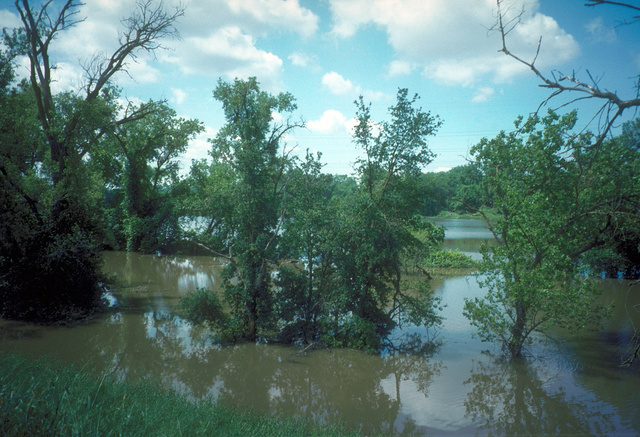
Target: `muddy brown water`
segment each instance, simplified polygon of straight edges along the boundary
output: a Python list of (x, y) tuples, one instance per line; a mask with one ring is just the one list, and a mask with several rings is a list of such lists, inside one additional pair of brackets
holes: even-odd
[[(104, 254), (106, 271), (116, 275), (122, 286), (113, 292), (121, 309), (84, 325), (68, 328), (45, 328), (11, 322), (0, 322), (0, 346), (3, 350), (27, 354), (34, 357), (47, 356), (99, 373), (108, 373), (120, 379), (154, 378), (168, 388), (204, 401), (221, 399), (240, 408), (264, 413), (303, 416), (322, 422), (339, 421), (370, 434), (477, 435), (541, 434), (546, 435), (640, 435), (640, 367), (619, 368), (635, 326), (640, 327), (640, 286), (621, 280), (600, 280), (605, 298), (617, 302), (612, 317), (603, 328), (573, 336), (558, 332), (551, 338), (539, 338), (528, 350), (529, 358), (521, 363), (503, 360), (497, 347), (472, 338), (474, 330), (462, 315), (463, 298), (483, 295), (472, 276), (450, 276), (434, 278), (431, 285), (445, 303), (443, 328), (428, 335), (441, 343), (439, 347), (424, 355), (389, 353), (377, 356), (351, 350), (319, 350), (303, 352), (297, 348), (253, 343), (223, 347), (213, 344), (206, 330), (192, 327), (171, 312), (181, 296), (200, 287), (216, 289), (221, 265), (215, 258), (159, 256), (109, 252)], [(477, 256), (478, 245), (491, 237), (480, 220), (446, 220), (447, 234), (446, 246)], [(406, 326), (395, 335), (414, 334), (426, 339), (427, 333), (417, 327)]]

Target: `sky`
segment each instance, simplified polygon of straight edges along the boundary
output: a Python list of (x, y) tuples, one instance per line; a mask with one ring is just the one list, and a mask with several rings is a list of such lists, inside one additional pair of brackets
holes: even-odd
[[(350, 139), (356, 100), (361, 94), (370, 105), (373, 120), (388, 120), (388, 108), (394, 104), (399, 87), (420, 95), (419, 106), (442, 119), (443, 124), (428, 144), (437, 157), (424, 171), (441, 171), (470, 162), (469, 149), (484, 137), (492, 138), (502, 130), (511, 130), (516, 117), (534, 112), (549, 93), (531, 71), (499, 51), (501, 47), (500, 35), (492, 30), (496, 20), (496, 0), (187, 0), (185, 14), (176, 22), (179, 38), (162, 40), (163, 49), (151, 54), (141, 53), (128, 66), (128, 74), (120, 74), (115, 78), (124, 98), (135, 102), (166, 99), (182, 118), (196, 118), (206, 126), (205, 132), (192, 141), (181, 163), (186, 172), (192, 159), (208, 158), (209, 142), (225, 121), (220, 103), (212, 95), (219, 78), (228, 81), (256, 76), (262, 89), (271, 93), (291, 92), (299, 105), (293, 118), (305, 120), (307, 128), (294, 131), (286, 140), (286, 146), (303, 156), (306, 150), (322, 153), (325, 173), (350, 174), (359, 152)], [(510, 50), (525, 60), (532, 60), (541, 41), (536, 65), (544, 74), (575, 74), (584, 81), (597, 80), (599, 88), (614, 91), (626, 99), (635, 97), (640, 69), (640, 23), (623, 24), (635, 15), (630, 9), (612, 6), (585, 7), (586, 0), (502, 0), (510, 16), (521, 12), (521, 22), (506, 38)], [(85, 20), (57, 36), (51, 47), (57, 91), (76, 90), (82, 82), (82, 65), (97, 54), (109, 55), (118, 47), (118, 31), (136, 4), (130, 0), (86, 0), (77, 12)], [(0, 27), (15, 27), (21, 24), (12, 0), (0, 0)], [(578, 109), (580, 128), (586, 126), (597, 108), (593, 102), (581, 101), (560, 110)], [(553, 100), (546, 107), (558, 108), (568, 99)], [(20, 59), (21, 74), (26, 75), (28, 60)], [(173, 0), (163, 0), (166, 8), (175, 7)], [(53, 0), (53, 8), (60, 7), (63, 1)], [(42, 4), (37, 0), (30, 0), (35, 9)], [(597, 119), (588, 127), (597, 130)], [(625, 120), (637, 116), (630, 112)]]

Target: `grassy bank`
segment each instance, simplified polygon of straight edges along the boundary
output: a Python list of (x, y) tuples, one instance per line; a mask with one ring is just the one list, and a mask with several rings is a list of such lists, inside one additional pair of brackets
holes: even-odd
[(0, 435), (7, 436), (81, 436), (88, 435), (111, 436), (186, 436), (201, 435), (224, 436), (297, 436), (346, 435), (343, 430), (335, 426), (315, 425), (301, 419), (279, 418), (243, 413), (216, 403), (205, 401), (195, 403), (182, 396), (167, 391), (148, 381), (133, 384), (112, 381), (109, 377), (97, 377), (70, 367), (42, 360), (35, 361), (19, 356), (0, 353)]

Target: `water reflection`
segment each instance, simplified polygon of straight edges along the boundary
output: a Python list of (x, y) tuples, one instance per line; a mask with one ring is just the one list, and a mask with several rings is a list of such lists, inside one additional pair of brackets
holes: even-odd
[[(366, 434), (400, 432), (417, 428), (411, 416), (402, 412), (405, 393), (410, 400), (418, 393), (427, 399), (430, 384), (439, 374), (442, 363), (425, 354), (391, 354), (381, 357), (354, 350), (319, 350), (303, 353), (298, 349), (282, 346), (245, 344), (229, 347), (220, 347), (210, 342), (206, 328), (189, 326), (178, 317), (156, 312), (145, 312), (142, 317), (122, 312), (111, 315), (99, 329), (86, 329), (72, 341), (84, 358), (84, 366), (99, 373), (108, 373), (120, 379), (133, 380), (152, 377), (167, 387), (197, 399), (219, 399), (238, 407), (271, 414), (284, 414), (308, 417), (322, 422), (339, 420), (354, 428), (361, 428)], [(41, 341), (29, 344), (36, 350), (46, 343), (60, 343), (59, 335), (66, 334), (66, 343), (71, 342), (66, 331), (42, 333)], [(34, 355), (43, 351), (30, 350)]]
[[(640, 326), (640, 316), (632, 311), (640, 302), (640, 293), (626, 282), (606, 280), (601, 283), (606, 298), (619, 301), (607, 326), (573, 336), (557, 331), (558, 342), (535, 343), (528, 364), (504, 362), (482, 352), (492, 347), (473, 338), (474, 329), (462, 315), (463, 299), (482, 296), (483, 292), (472, 277), (452, 276), (437, 278), (430, 283), (436, 295), (442, 298), (444, 323), (435, 343), (424, 343), (427, 334), (422, 328), (403, 326), (395, 345), (402, 342), (416, 353), (389, 352), (380, 357), (352, 350), (321, 350), (302, 353), (298, 349), (276, 345), (241, 345), (223, 348), (212, 342), (209, 330), (191, 326), (170, 311), (183, 295), (199, 287), (216, 288), (221, 263), (211, 257), (168, 257), (111, 252), (105, 254), (105, 270), (118, 276), (120, 285), (113, 293), (120, 303), (118, 311), (73, 328), (50, 328), (0, 321), (0, 349), (39, 357), (46, 356), (99, 373), (109, 373), (120, 379), (154, 378), (166, 387), (197, 399), (221, 399), (242, 409), (302, 416), (322, 421), (340, 420), (369, 434), (538, 434), (581, 433), (638, 435), (640, 431), (640, 374), (637, 367), (623, 370), (617, 367), (634, 326)], [(488, 230), (468, 230), (469, 220), (461, 224), (477, 238), (457, 239), (472, 251), (476, 250)], [(455, 223), (449, 222), (448, 234)]]
[(464, 404), (468, 415), (475, 421), (481, 422), (477, 433), (493, 435), (607, 435), (624, 432), (611, 407), (595, 399), (573, 396), (566, 391), (566, 384), (562, 381), (563, 373), (546, 363), (532, 363), (522, 360), (514, 361), (488, 356), (475, 362), (469, 378), (465, 383), (472, 386)]

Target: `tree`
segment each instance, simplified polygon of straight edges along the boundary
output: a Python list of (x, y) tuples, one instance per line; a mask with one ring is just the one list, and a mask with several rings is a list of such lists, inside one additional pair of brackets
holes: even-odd
[[(16, 0), (15, 4), (24, 26), (10, 41), (12, 46), (21, 45), (30, 61), (30, 82), (34, 92), (39, 118), (49, 146), (52, 160), (58, 164), (58, 169), (53, 175), (54, 185), (65, 182), (65, 172), (70, 160), (80, 158), (86, 154), (92, 143), (74, 144), (76, 132), (82, 128), (83, 116), (87, 106), (98, 99), (102, 91), (116, 73), (126, 70), (126, 61), (135, 57), (139, 50), (152, 51), (160, 48), (159, 39), (175, 35), (174, 22), (184, 14), (184, 9), (177, 8), (173, 14), (165, 12), (162, 4), (155, 6), (151, 0), (140, 1), (136, 10), (131, 16), (123, 21), (125, 28), (120, 37), (118, 49), (108, 58), (96, 56), (89, 65), (84, 66), (86, 77), (82, 99), (86, 105), (69, 114), (62, 120), (57, 119), (59, 111), (55, 103), (51, 85), (52, 68), (49, 49), (57, 34), (80, 22), (76, 18), (80, 4), (74, 0), (67, 0), (56, 18), (49, 15), (50, 2), (45, 3), (37, 14), (32, 10), (27, 0)], [(65, 199), (57, 199), (56, 208), (61, 209)]]
[[(510, 8), (505, 8), (502, 0), (496, 0), (497, 10), (497, 22), (494, 28), (500, 34), (502, 43), (501, 52), (529, 68), (541, 81), (540, 87), (548, 88), (552, 93), (540, 104), (539, 109), (555, 98), (568, 95), (568, 100), (562, 103), (560, 108), (585, 99), (597, 101), (603, 103), (591, 120), (599, 119), (604, 120), (594, 142), (595, 147), (601, 144), (610, 133), (615, 124), (627, 110), (633, 110), (640, 107), (640, 98), (637, 93), (630, 98), (622, 97), (617, 93), (601, 87), (598, 80), (594, 79), (587, 69), (588, 80), (580, 79), (575, 72), (564, 74), (560, 72), (553, 72), (549, 75), (541, 72), (535, 64), (542, 45), (542, 37), (540, 37), (536, 53), (530, 61), (524, 59), (510, 51), (508, 47), (508, 35), (520, 23), (520, 19), (524, 11), (514, 14)], [(638, 11), (639, 7), (626, 2), (599, 0), (593, 0), (584, 4), (588, 6), (612, 5)], [(633, 21), (625, 23), (629, 24), (638, 21), (638, 17), (633, 17)]]
[(482, 205), (488, 206), (492, 203), (483, 190), (482, 179), (482, 174), (474, 164), (470, 163), (465, 165), (455, 167), (445, 172), (425, 173), (421, 176), (421, 182), (420, 189), (422, 194), (423, 203), (420, 211), (425, 215), (434, 216), (443, 211), (448, 211), (462, 213), (469, 213), (474, 212)]
[(344, 200), (339, 208), (334, 233), (336, 240), (333, 256), (340, 282), (342, 300), (341, 315), (351, 314), (342, 324), (340, 337), (365, 348), (377, 349), (384, 338), (399, 321), (430, 324), (434, 321), (429, 311), (432, 307), (428, 292), (420, 286), (415, 299), (403, 290), (401, 262), (402, 253), (407, 247), (421, 243), (410, 233), (409, 226), (417, 210), (418, 204), (414, 195), (421, 169), (432, 160), (433, 154), (427, 146), (427, 137), (435, 133), (440, 124), (439, 118), (414, 106), (419, 96), (409, 98), (407, 89), (399, 89), (396, 104), (389, 108), (390, 120), (379, 123), (371, 121), (370, 107), (364, 104), (362, 97), (356, 101), (357, 110), (353, 141), (363, 152), (363, 157), (355, 164), (360, 181), (360, 190)]
[(278, 320), (284, 326), (280, 334), (280, 340), (287, 342), (301, 342), (305, 344), (312, 344), (322, 340), (322, 336), (332, 331), (329, 327), (332, 307), (336, 299), (335, 286), (335, 269), (332, 262), (333, 240), (332, 235), (335, 224), (335, 209), (332, 201), (336, 183), (331, 175), (322, 174), (321, 154), (313, 155), (307, 150), (305, 160), (292, 168), (288, 176), (287, 203), (287, 219), (284, 225), (280, 250), (285, 258), (278, 271), (275, 284), (279, 289), (276, 307)]
[(270, 328), (273, 323), (273, 291), (270, 271), (278, 257), (277, 244), (285, 217), (287, 193), (286, 176), (290, 161), (287, 151), (280, 149), (283, 137), (297, 127), (302, 127), (305, 123), (292, 121), (288, 118), (281, 122), (274, 122), (273, 113), (290, 114), (297, 108), (292, 94), (282, 93), (274, 96), (260, 90), (256, 77), (245, 80), (236, 79), (232, 84), (220, 80), (213, 96), (222, 103), (226, 122), (212, 141), (212, 176), (225, 182), (216, 191), (216, 203), (224, 208), (215, 216), (211, 216), (210, 239), (214, 252), (225, 259), (228, 264), (223, 275), (223, 284), (226, 304), (230, 307), (233, 317), (232, 335), (255, 341), (258, 333)]
[(109, 84), (115, 74), (126, 69), (126, 61), (136, 56), (138, 50), (152, 51), (159, 48), (157, 39), (174, 34), (173, 22), (184, 13), (179, 7), (173, 14), (166, 13), (160, 4), (156, 8), (150, 0), (139, 4), (135, 13), (125, 21), (119, 48), (108, 58), (97, 57), (85, 67), (86, 79), (83, 90), (54, 95), (52, 91), (52, 72), (56, 67), (50, 56), (50, 49), (57, 35), (77, 23), (79, 2), (68, 0), (62, 5), (57, 15), (50, 15), (52, 2), (47, 2), (36, 12), (26, 0), (17, 0), (15, 4), (23, 25), (12, 33), (4, 32), (5, 45), (9, 48), (8, 56), (3, 57), (2, 68), (6, 69), (6, 61), (25, 54), (30, 62), (29, 90), (22, 86), (9, 98), (21, 106), (11, 106), (15, 111), (15, 116), (24, 115), (20, 131), (11, 126), (13, 116), (3, 113), (3, 122), (7, 127), (0, 172), (9, 207), (1, 213), (10, 219), (3, 223), (0, 288), (2, 316), (47, 322), (90, 314), (100, 307), (104, 286), (100, 265), (99, 243), (100, 225), (97, 206), (101, 195), (100, 182), (88, 167), (91, 155), (113, 127), (144, 115), (138, 112), (118, 121), (116, 114), (115, 91)]
[(497, 220), (487, 222), (498, 244), (483, 250), (483, 263), (478, 280), (487, 290), (486, 297), (465, 301), (465, 314), (478, 329), (479, 335), (485, 341), (500, 341), (511, 356), (520, 357), (533, 332), (544, 332), (554, 325), (576, 331), (601, 317), (602, 311), (594, 304), (599, 292), (589, 279), (581, 274), (579, 261), (582, 255), (594, 248), (610, 244), (629, 213), (637, 208), (638, 184), (634, 183), (635, 165), (610, 142), (602, 143), (600, 150), (593, 147), (594, 138), (589, 134), (572, 134), (577, 117), (574, 112), (561, 117), (550, 111), (544, 119), (534, 116), (523, 122), (520, 118), (516, 123), (517, 130), (508, 134), (503, 132), (491, 140), (484, 139), (471, 150), (493, 196), (495, 209), (499, 216)]
[(116, 215), (122, 217), (122, 222), (112, 224), (122, 230), (127, 250), (149, 252), (168, 249), (175, 241), (179, 232), (178, 216), (175, 206), (177, 202), (175, 197), (179, 187), (178, 180), (179, 162), (175, 159), (185, 152), (190, 139), (203, 130), (200, 122), (177, 117), (176, 113), (163, 102), (150, 102), (136, 107), (126, 108), (126, 113), (146, 113), (145, 117), (116, 126), (112, 135), (116, 143), (104, 151), (103, 160), (105, 166), (117, 166), (115, 185), (121, 192), (120, 201), (114, 208), (118, 210)]

